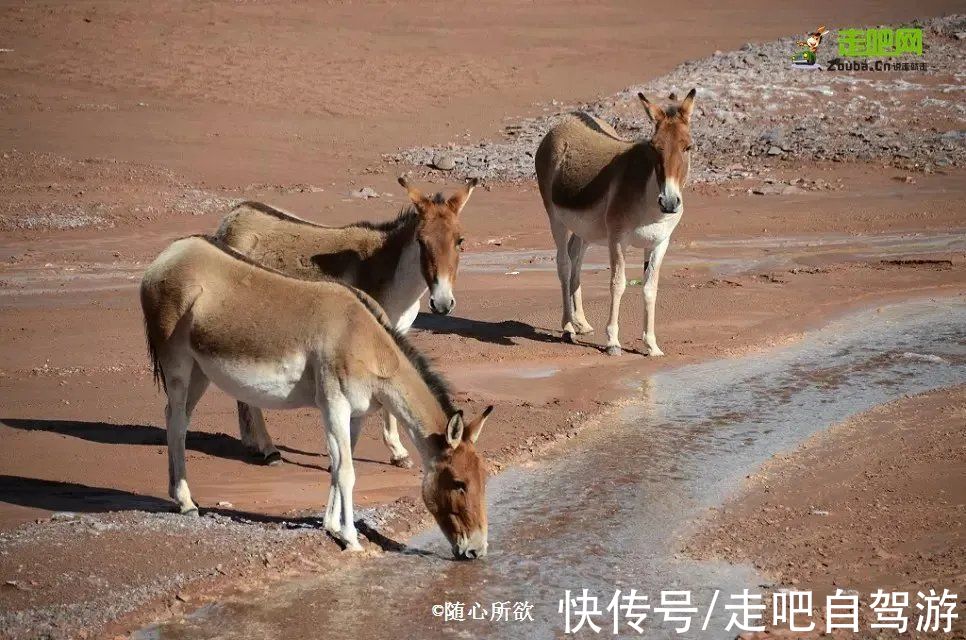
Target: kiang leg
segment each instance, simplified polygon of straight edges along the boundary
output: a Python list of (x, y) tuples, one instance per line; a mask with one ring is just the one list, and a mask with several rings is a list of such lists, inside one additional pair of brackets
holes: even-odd
[(551, 215), (551, 230), (557, 248), (556, 257), (558, 278), (560, 282), (562, 298), (562, 318), (561, 323), (564, 340), (574, 342), (576, 331), (574, 324), (574, 301), (570, 290), (571, 274), (571, 266), (568, 245), (571, 233), (564, 224), (556, 220)]
[(411, 468), (413, 464), (408, 452), (402, 444), (400, 440), (398, 429), (398, 419), (389, 411), (384, 408), (383, 413), (384, 422), (383, 425), (383, 439), (385, 444), (390, 451), (390, 462), (395, 466), (403, 468)]
[(659, 273), (669, 241), (665, 240), (653, 249), (644, 272), (644, 284), (643, 288), (644, 302), (644, 330), (643, 339), (651, 356), (661, 356), (665, 354), (657, 345), (655, 330), (656, 301), (658, 289)]
[(584, 240), (574, 233), (568, 242), (568, 251), (571, 268), (570, 281), (570, 288), (574, 313), (574, 326), (577, 334), (585, 334), (593, 332), (593, 328), (586, 320), (582, 303), (581, 272), (582, 264), (588, 245)]
[(327, 396), (322, 409), (325, 418), (331, 466), (331, 481), (330, 498), (325, 517), (325, 528), (344, 543), (348, 550), (361, 550), (354, 522), (352, 494), (355, 478), (352, 456), (352, 431), (361, 429), (361, 418), (352, 418), (350, 405), (347, 399), (339, 393)]
[(282, 461), (281, 455), (273, 443), (267, 430), (263, 414), (261, 409), (239, 401), (237, 404), (239, 425), (242, 443), (260, 456), (261, 462), (267, 465), (276, 465)]
[[(185, 449), (187, 429), (189, 424), (188, 409), (188, 401), (191, 394), (191, 373), (194, 363), (181, 363), (180, 366), (165, 366), (164, 371), (167, 396), (168, 400), (165, 411), (168, 449), (169, 477), (169, 496), (177, 502), (180, 513), (188, 515), (198, 515), (198, 508), (192, 499), (186, 476), (186, 454)], [(196, 392), (195, 404), (203, 390)], [(203, 383), (199, 379), (198, 386)]]
[(609, 319), (607, 327), (607, 344), (606, 351), (608, 355), (618, 355), (622, 353), (619, 340), (619, 314), (621, 299), (626, 286), (624, 247), (618, 238), (612, 238), (609, 243), (611, 271), (610, 291), (611, 299)]

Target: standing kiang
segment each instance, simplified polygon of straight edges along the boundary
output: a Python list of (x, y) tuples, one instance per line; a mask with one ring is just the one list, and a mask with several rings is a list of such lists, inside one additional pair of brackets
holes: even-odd
[[(293, 277), (309, 280), (335, 278), (369, 294), (384, 310), (392, 327), (403, 333), (407, 332), (418, 314), (421, 299), (428, 290), (430, 311), (444, 315), (451, 313), (456, 303), (454, 291), (463, 241), (460, 214), (478, 183), (474, 178), (448, 198), (439, 193), (427, 196), (401, 176), (398, 181), (406, 190), (411, 202), (394, 220), (382, 223), (360, 222), (341, 227), (322, 226), (260, 202), (243, 202), (225, 216), (216, 234), (225, 243), (254, 261)], [(239, 427), (243, 443), (258, 454), (266, 464), (276, 464), (281, 458), (267, 431), (261, 408), (238, 401)], [(383, 439), (390, 452), (390, 463), (405, 469), (413, 466), (408, 452), (400, 441), (396, 417), (387, 412), (384, 419)]]
[(199, 513), (186, 480), (185, 437), (193, 411), (211, 382), (239, 401), (252, 406), (279, 409), (317, 407), (322, 415), (330, 459), (331, 486), (324, 518), (324, 528), (352, 550), (361, 549), (355, 525), (352, 494), (355, 478), (352, 454), (366, 413), (384, 407), (402, 421), (423, 462), (422, 497), (449, 542), (456, 557), (469, 560), (487, 554), (487, 529), (484, 463), (474, 447), (492, 406), (468, 423), (452, 403), (446, 383), (392, 325), (369, 295), (333, 279), (310, 281), (294, 278), (257, 264), (215, 238), (194, 236), (173, 242), (145, 271), (140, 291), (147, 340), (155, 378), (165, 388), (170, 494), (183, 514)]
[(663, 355), (655, 335), (655, 311), (660, 270), (672, 234), (685, 211), (682, 192), (687, 180), (691, 159), (691, 120), (696, 90), (692, 89), (679, 104), (671, 94), (671, 104), (661, 107), (649, 101), (641, 92), (638, 96), (655, 129), (651, 139), (636, 142), (623, 139), (610, 124), (585, 113), (570, 114), (551, 129), (541, 142), (535, 157), (537, 180), (557, 248), (556, 258), (563, 305), (562, 327), (564, 340), (575, 342), (576, 336), (594, 331), (584, 315), (581, 291), (581, 267), (588, 244), (605, 244), (609, 249), (611, 273), (606, 352), (611, 355), (622, 354), (618, 331), (620, 303), (626, 286), (625, 251), (630, 246), (645, 250), (643, 281), (644, 310), (643, 337), (649, 356)]

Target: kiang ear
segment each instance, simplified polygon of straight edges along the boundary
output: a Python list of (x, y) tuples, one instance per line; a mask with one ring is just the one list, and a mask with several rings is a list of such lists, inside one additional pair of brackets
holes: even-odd
[(644, 94), (639, 92), (638, 97), (641, 101), (648, 115), (652, 122), (659, 123), (666, 118), (665, 112), (658, 106), (652, 103), (646, 98)]
[(459, 446), (463, 439), (464, 429), (464, 425), (462, 415), (462, 411), (459, 411), (450, 418), (446, 428), (445, 436), (448, 444), (451, 449), (455, 449)]
[(477, 442), (481, 431), (488, 417), (493, 412), (494, 406), (490, 405), (474, 420), (464, 429), (463, 439), (473, 444)]
[(398, 179), (399, 184), (406, 190), (409, 197), (413, 204), (420, 206), (427, 200), (420, 190), (411, 184), (405, 176), (400, 176)]
[(447, 200), (447, 205), (454, 213), (459, 214), (474, 190), (478, 186), (480, 182), (478, 178), (471, 178), (466, 183), (463, 188), (453, 195)]
[(694, 103), (694, 99), (696, 95), (696, 90), (694, 87), (687, 95), (679, 107), (679, 113), (686, 122), (690, 121), (690, 118), (693, 111)]

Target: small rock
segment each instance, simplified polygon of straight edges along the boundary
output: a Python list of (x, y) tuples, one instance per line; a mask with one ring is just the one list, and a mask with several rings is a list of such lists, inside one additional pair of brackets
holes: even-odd
[(356, 191), (352, 191), (349, 193), (350, 197), (359, 199), (363, 199), (378, 198), (380, 194), (370, 187), (364, 187)]
[(784, 151), (779, 147), (775, 145), (773, 145), (768, 148), (767, 155), (772, 156), (778, 156), (783, 155)]
[(175, 596), (177, 600), (185, 603), (190, 602), (190, 597), (183, 593), (180, 592)]
[(50, 518), (51, 521), (68, 521), (76, 519), (77, 514), (73, 512), (62, 511), (64, 512), (56, 512), (51, 515)]
[(217, 504), (218, 507), (227, 508), (233, 508), (234, 505), (230, 502), (226, 501), (219, 501)]
[(440, 153), (435, 155), (432, 161), (432, 166), (437, 169), (445, 171), (449, 171), (454, 169), (456, 165), (456, 161), (451, 155), (444, 153)]

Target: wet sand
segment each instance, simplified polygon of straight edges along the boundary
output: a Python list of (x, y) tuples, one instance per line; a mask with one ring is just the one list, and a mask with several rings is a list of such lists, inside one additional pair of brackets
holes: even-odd
[[(135, 288), (144, 266), (174, 237), (214, 229), (230, 200), (264, 199), (328, 224), (392, 217), (404, 201), (395, 179), (400, 167), (383, 163), (382, 155), (410, 146), (489, 136), (509, 117), (543, 112), (553, 100), (579, 101), (664, 72), (683, 59), (803, 30), (831, 20), (869, 22), (908, 19), (914, 10), (903, 3), (816, 3), (763, 12), (764, 4), (670, 8), (660, 21), (641, 20), (637, 4), (450, 6), (445, 12), (425, 4), (385, 5), (378, 12), (337, 4), (312, 12), (284, 3), (262, 6), (225, 3), (185, 14), (184, 3), (147, 8), (85, 1), (3, 7), (0, 29), (9, 52), (0, 54), (4, 94), (0, 125), (8, 134), (0, 163), (0, 219), (36, 220), (40, 228), (2, 226), (0, 233), (0, 405), (0, 543), (31, 542), (19, 555), (0, 558), (0, 609), (47, 623), (55, 636), (114, 622), (121, 631), (147, 618), (191, 611), (200, 598), (306, 572), (358, 566), (313, 526), (325, 494), (327, 460), (316, 412), (269, 413), (270, 428), (287, 461), (275, 469), (253, 465), (237, 439), (233, 404), (214, 389), (201, 403), (188, 440), (190, 484), (200, 504), (225, 516), (189, 524), (159, 513), (167, 509), (162, 398), (150, 384)], [(454, 317), (420, 316), (412, 336), (458, 388), (457, 403), (472, 412), (494, 402), (498, 410), (480, 441), (495, 470), (520, 461), (610, 415), (629, 395), (621, 380), (711, 358), (735, 356), (796, 340), (803, 332), (851, 310), (907, 298), (962, 293), (966, 263), (961, 240), (966, 174), (954, 167), (907, 182), (907, 172), (880, 166), (786, 162), (775, 177), (821, 176), (837, 185), (835, 191), (764, 197), (698, 184), (688, 195), (688, 211), (671, 244), (658, 302), (658, 333), (667, 358), (654, 361), (640, 356), (641, 291), (632, 285), (624, 298), (621, 332), (630, 351), (615, 361), (599, 353), (607, 302), (607, 271), (590, 267), (585, 278), (585, 302), (598, 332), (579, 347), (558, 342), (559, 297), (544, 213), (533, 185), (488, 184), (467, 206), (464, 222), (468, 239)], [(400, 541), (424, 523), (424, 510), (416, 499), (420, 473), (391, 468), (377, 431), (369, 428), (359, 445), (356, 493), (360, 505), (397, 504), (378, 531)], [(381, 197), (363, 202), (346, 195), (362, 185), (374, 187)], [(913, 8), (918, 15), (942, 13), (954, 4), (935, 2)], [(440, 40), (438, 22), (458, 30)], [(79, 513), (51, 523), (51, 512)], [(661, 34), (677, 33), (672, 48)]]
[[(819, 603), (838, 588), (858, 590), (865, 605), (869, 604), (868, 594), (880, 589), (914, 593), (931, 588), (958, 593), (964, 583), (963, 549), (966, 544), (966, 525), (963, 520), (966, 497), (966, 387), (962, 386), (914, 395), (878, 406), (815, 436), (796, 449), (777, 455), (749, 478), (738, 495), (713, 514), (687, 546), (690, 552), (704, 558), (717, 558), (735, 562), (748, 562), (781, 584), (813, 592)], [(935, 354), (910, 353), (905, 357), (942, 366)], [(966, 623), (961, 616), (954, 626), (955, 635), (966, 631)]]
[[(389, 624), (401, 635), (466, 635), (530, 639), (559, 637), (565, 623), (557, 607), (566, 590), (586, 590), (607, 602), (616, 589), (635, 589), (655, 600), (662, 589), (689, 589), (704, 622), (694, 624), (687, 637), (720, 638), (730, 616), (713, 602), (717, 594), (768, 593), (778, 587), (745, 562), (693, 561), (680, 555), (678, 545), (693, 520), (733, 491), (749, 467), (852, 414), (899, 395), (954, 384), (966, 375), (966, 350), (963, 345), (966, 304), (955, 298), (892, 305), (843, 317), (793, 344), (737, 358), (685, 366), (638, 378), (630, 373), (622, 382), (633, 390), (632, 401), (599, 427), (493, 480), (489, 493), (493, 547), (484, 562), (453, 563), (445, 540), (433, 528), (347, 574), (313, 576), (249, 594), (212, 601), (191, 618), (179, 618), (143, 630), (137, 637), (215, 638), (225, 633), (240, 638), (275, 636), (310, 639), (318, 628), (329, 629), (332, 638), (376, 638)], [(446, 601), (473, 603), (531, 602), (532, 621), (509, 624), (485, 618), (448, 623), (432, 615), (433, 606)], [(364, 600), (377, 584), (385, 605), (359, 618), (350, 603)], [(664, 638), (672, 635), (668, 624), (652, 613), (644, 638)], [(917, 572), (925, 587), (944, 577)], [(860, 589), (865, 584), (842, 581), (841, 587)], [(796, 549), (795, 558), (809, 558), (808, 549)]]

